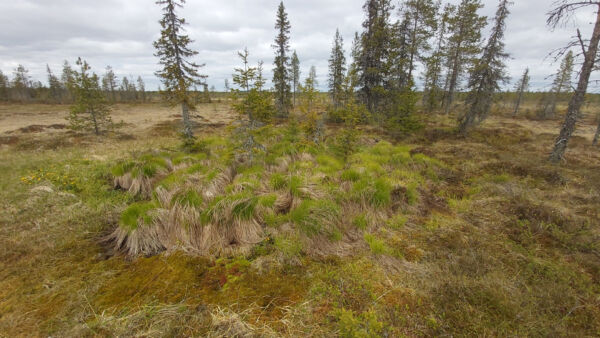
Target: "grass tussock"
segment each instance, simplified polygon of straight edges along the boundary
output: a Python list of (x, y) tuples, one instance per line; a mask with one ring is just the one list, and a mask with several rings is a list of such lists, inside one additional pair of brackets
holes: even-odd
[[(492, 115), (471, 137), (454, 134), (451, 116), (422, 117), (426, 128), (394, 145), (365, 127), (354, 151), (340, 156), (335, 144), (339, 126), (329, 126), (320, 145), (305, 141), (301, 130), (283, 124), (269, 128), (255, 139), (267, 148), (253, 154), (252, 161), (237, 152), (223, 129), (201, 139), (195, 153), (180, 152), (175, 136), (147, 137), (158, 130), (137, 130), (134, 138), (107, 137), (101, 140), (90, 137), (49, 135), (45, 131), (15, 134), (19, 139), (0, 148), (0, 304), (0, 336), (382, 336), (598, 336), (600, 329), (599, 297), (600, 293), (599, 152), (588, 144), (592, 129), (584, 118), (564, 163), (555, 167), (544, 162), (556, 130), (555, 122)], [(127, 176), (132, 182), (113, 188), (113, 180)], [(139, 188), (130, 189), (135, 178)]]

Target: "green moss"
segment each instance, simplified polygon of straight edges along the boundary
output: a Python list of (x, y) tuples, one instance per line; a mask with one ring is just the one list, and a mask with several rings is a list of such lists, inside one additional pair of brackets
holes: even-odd
[(371, 338), (381, 337), (384, 328), (384, 324), (378, 320), (376, 313), (372, 310), (356, 315), (353, 310), (347, 310), (342, 308), (342, 309), (337, 310), (336, 316), (338, 320), (339, 337), (350, 338), (360, 337), (363, 338)]
[(131, 230), (137, 229), (139, 222), (140, 218), (145, 224), (149, 224), (152, 220), (152, 217), (149, 212), (157, 207), (156, 202), (150, 201), (152, 202), (137, 202), (130, 205), (125, 210), (121, 215), (120, 222), (121, 225)]
[(291, 221), (295, 223), (305, 234), (312, 236), (319, 233), (329, 225), (334, 223), (339, 214), (339, 207), (331, 201), (325, 200), (304, 200), (299, 206), (291, 211), (290, 216)]

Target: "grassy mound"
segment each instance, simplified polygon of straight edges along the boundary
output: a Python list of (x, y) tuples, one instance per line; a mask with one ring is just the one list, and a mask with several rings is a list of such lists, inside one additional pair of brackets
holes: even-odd
[[(382, 227), (397, 226), (403, 210), (418, 208), (420, 197), (418, 189), (426, 189), (427, 183), (436, 179), (436, 171), (444, 167), (442, 163), (421, 154), (411, 155), (410, 148), (381, 141), (373, 145), (363, 145), (353, 154), (344, 157), (339, 154), (334, 141), (318, 145), (303, 142), (294, 128), (280, 127), (267, 130), (259, 141), (269, 146), (247, 158), (236, 152), (235, 144), (225, 137), (201, 140), (203, 153), (189, 155), (178, 151), (143, 154), (131, 161), (119, 163), (113, 170), (115, 185), (142, 200), (130, 205), (123, 213), (118, 226), (111, 236), (116, 250), (131, 255), (152, 255), (164, 251), (181, 250), (203, 256), (249, 255), (267, 239), (281, 244), (293, 237), (301, 249), (294, 251), (311, 256), (345, 256), (364, 248), (373, 247), (374, 241), (369, 233)], [(287, 251), (274, 245), (274, 250)]]

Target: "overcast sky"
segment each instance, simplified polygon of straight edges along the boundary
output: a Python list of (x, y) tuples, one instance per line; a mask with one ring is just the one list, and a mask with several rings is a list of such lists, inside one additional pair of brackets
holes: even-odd
[[(153, 74), (158, 68), (152, 43), (159, 36), (161, 9), (150, 0), (0, 0), (0, 70), (10, 76), (18, 64), (24, 64), (33, 78), (46, 82), (45, 67), (48, 63), (55, 73), (60, 73), (64, 59), (72, 63), (80, 56), (88, 61), (96, 73), (103, 73), (106, 65), (111, 65), (119, 76), (142, 76), (150, 89), (156, 89), (159, 83)], [(248, 46), (252, 62), (264, 59), (267, 78), (271, 78), (275, 14), (279, 0), (223, 0), (217, 1), (189, 0), (180, 13), (188, 21), (187, 32), (194, 41), (192, 48), (200, 52), (195, 61), (206, 64), (201, 73), (208, 75), (208, 84), (220, 89), (239, 62), (236, 51)], [(555, 71), (558, 65), (546, 57), (549, 51), (563, 46), (574, 35), (576, 27), (581, 27), (583, 34), (589, 36), (593, 27), (593, 8), (582, 10), (566, 27), (550, 32), (545, 24), (546, 14), (551, 8), (553, 0), (514, 0), (506, 34), (507, 51), (511, 54), (508, 68), (514, 83), (526, 67), (531, 67), (533, 89), (548, 88), (547, 76)], [(285, 0), (285, 4), (291, 23), (291, 45), (298, 53), (304, 78), (311, 64), (316, 66), (321, 89), (326, 85), (327, 62), (335, 29), (339, 28), (345, 39), (345, 47), (348, 52), (355, 31), (360, 31), (364, 17), (362, 7), (364, 0)], [(482, 11), (490, 23), (499, 0), (483, 0), (485, 7)], [(460, 0), (445, 0), (456, 4)]]

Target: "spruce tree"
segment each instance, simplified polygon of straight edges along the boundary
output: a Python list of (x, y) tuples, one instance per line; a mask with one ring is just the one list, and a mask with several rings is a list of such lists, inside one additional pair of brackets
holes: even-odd
[(431, 49), (429, 41), (433, 36), (438, 27), (437, 18), (437, 13), (439, 6), (439, 2), (432, 0), (405, 0), (402, 10), (407, 23), (408, 47), (408, 79), (413, 80), (413, 74), (415, 67), (415, 63), (422, 60), (423, 55)]
[(529, 74), (529, 68), (526, 68), (526, 69), (523, 75), (519, 81), (516, 85), (515, 89), (517, 94), (517, 98), (515, 104), (514, 110), (513, 112), (513, 116), (517, 115), (521, 104), (524, 93), (528, 90), (529, 86), (530, 77)]
[(290, 50), (289, 41), (289, 37), (291, 26), (282, 0), (278, 8), (275, 27), (277, 34), (274, 45), (275, 53), (273, 81), (275, 97), (275, 105), (279, 116), (286, 117), (289, 113), (289, 109), (291, 104), (290, 81), (290, 56), (288, 55)]
[(506, 24), (506, 19), (510, 13), (507, 7), (512, 3), (508, 0), (500, 0), (495, 19), (495, 24), (481, 57), (475, 64), (474, 68), (471, 72), (468, 87), (469, 91), (465, 102), (468, 107), (466, 113), (460, 118), (459, 125), (459, 129), (461, 133), (466, 133), (471, 127), (487, 118), (493, 102), (494, 94), (500, 90), (500, 83), (505, 83), (509, 80), (506, 71), (505, 60), (510, 56), (505, 52), (504, 35)]
[(556, 112), (556, 106), (558, 101), (565, 92), (569, 92), (571, 90), (572, 82), (572, 76), (574, 64), (574, 55), (572, 51), (569, 51), (562, 60), (560, 66), (555, 75), (550, 93), (544, 101), (541, 109), (539, 115), (540, 118), (550, 118), (555, 116)]
[(48, 84), (49, 90), (49, 95), (51, 99), (54, 103), (60, 103), (62, 99), (62, 89), (60, 81), (53, 73), (50, 68), (48, 64), (47, 67)]
[(579, 76), (578, 84), (569, 102), (568, 108), (565, 119), (560, 131), (559, 135), (556, 139), (553, 150), (549, 158), (552, 163), (557, 163), (561, 161), (567, 148), (568, 142), (575, 130), (577, 120), (579, 116), (581, 108), (584, 102), (588, 87), (591, 74), (596, 64), (600, 39), (600, 2), (594, 1), (580, 2), (582, 1), (570, 1), (564, 0), (551, 12), (547, 22), (551, 27), (555, 27), (568, 18), (572, 12), (578, 9), (589, 6), (595, 7), (596, 12), (596, 19), (592, 35), (586, 48), (582, 41), (580, 31), (578, 30), (579, 43), (584, 55), (584, 59)]
[(446, 43), (447, 23), (453, 7), (447, 4), (439, 17), (438, 29), (436, 34), (435, 49), (432, 54), (424, 59), (425, 69), (424, 80), (423, 103), (424, 109), (430, 112), (438, 108), (442, 100), (444, 87), (443, 82), (443, 76), (444, 62), (446, 59), (445, 51)]
[(344, 92), (343, 86), (346, 69), (346, 60), (343, 47), (343, 39), (338, 30), (336, 30), (335, 36), (330, 58), (329, 59), (329, 78), (328, 82), (330, 95), (333, 103), (334, 108), (338, 108), (342, 103)]
[(365, 31), (361, 34), (360, 55), (358, 64), (359, 72), (359, 84), (361, 88), (361, 97), (367, 108), (371, 114), (375, 113), (378, 109), (380, 103), (385, 96), (384, 83), (389, 73), (387, 68), (389, 53), (389, 43), (391, 35), (390, 15), (393, 8), (390, 0), (367, 0), (363, 7), (366, 15), (366, 18), (362, 25)]
[(116, 76), (111, 66), (107, 66), (106, 69), (105, 73), (102, 79), (102, 87), (105, 92), (107, 96), (110, 96), (112, 103), (116, 102), (116, 98), (117, 80)]
[(296, 101), (298, 89), (298, 87), (300, 83), (300, 62), (296, 52), (296, 50), (293, 51), (291, 62), (291, 71), (293, 98), (293, 104), (294, 108), (296, 105)]
[(110, 110), (100, 86), (98, 77), (95, 73), (90, 74), (90, 68), (86, 61), (79, 58), (76, 64), (80, 67), (80, 71), (72, 71), (73, 79), (71, 85), (71, 89), (74, 99), (74, 104), (71, 109), (68, 119), (71, 129), (80, 130), (92, 131), (97, 135), (112, 126), (112, 121), (110, 115)]
[(161, 93), (167, 103), (181, 106), (183, 125), (183, 136), (188, 141), (194, 138), (189, 110), (194, 108), (194, 103), (189, 91), (194, 85), (202, 84), (206, 76), (199, 74), (199, 68), (204, 66), (195, 63), (189, 59), (199, 53), (188, 48), (192, 40), (184, 32), (185, 20), (177, 16), (176, 9), (182, 7), (185, 2), (184, 0), (160, 0), (155, 3), (163, 6), (163, 17), (159, 22), (161, 26), (161, 37), (153, 43), (156, 50), (155, 56), (159, 58), (159, 63), (163, 68), (155, 73), (161, 80), (164, 87)]
[(448, 23), (448, 28), (450, 35), (446, 52), (448, 68), (446, 90), (444, 94), (444, 108), (446, 114), (450, 111), (454, 98), (455, 93), (458, 89), (462, 77), (465, 70), (474, 64), (475, 58), (479, 53), (481, 49), (480, 47), (481, 31), (486, 24), (487, 17), (478, 15), (478, 10), (484, 7), (479, 0), (461, 0), (461, 3), (449, 18)]

